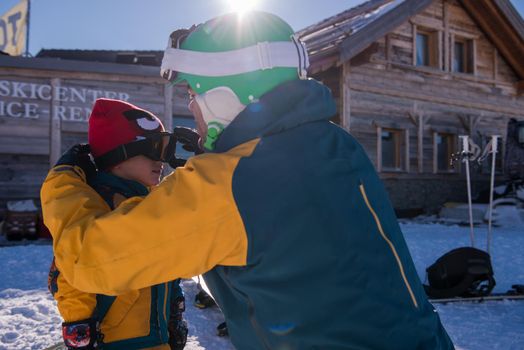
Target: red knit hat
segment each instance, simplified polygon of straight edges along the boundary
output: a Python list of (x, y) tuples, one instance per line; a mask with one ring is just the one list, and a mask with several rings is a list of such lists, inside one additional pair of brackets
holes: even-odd
[(121, 145), (126, 144), (143, 139), (148, 135), (164, 131), (163, 125), (159, 119), (149, 111), (144, 110), (124, 101), (108, 99), (97, 99), (92, 110), (89, 120), (88, 141), (91, 148), (91, 152), (94, 157), (99, 157)]

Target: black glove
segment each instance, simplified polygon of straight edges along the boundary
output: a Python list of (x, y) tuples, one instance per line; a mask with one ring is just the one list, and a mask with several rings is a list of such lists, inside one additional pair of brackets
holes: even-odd
[(200, 135), (193, 129), (185, 127), (174, 127), (173, 133), (176, 137), (178, 142), (182, 144), (183, 149), (189, 152), (193, 152), (196, 155), (203, 153), (203, 150), (200, 144)]
[(187, 161), (186, 159), (173, 157), (172, 158), (168, 163), (171, 168), (175, 169), (178, 167), (184, 167)]
[(184, 349), (187, 341), (188, 329), (187, 322), (183, 319), (174, 323), (170, 323), (169, 328), (169, 345), (172, 350), (180, 350)]
[(98, 328), (98, 322), (92, 318), (79, 321), (62, 323), (62, 332), (64, 343), (68, 350), (94, 350), (98, 349), (102, 338)]
[(169, 338), (169, 343), (171, 350), (183, 350), (187, 341), (188, 329), (187, 322), (183, 318), (183, 313), (185, 310), (185, 300), (184, 296), (178, 296), (171, 304), (171, 311), (169, 320), (168, 324)]
[(94, 176), (97, 170), (95, 165), (91, 159), (89, 154), (90, 152), (90, 146), (87, 144), (76, 144), (68, 150), (60, 157), (55, 166), (64, 165), (76, 166), (81, 168), (88, 179)]

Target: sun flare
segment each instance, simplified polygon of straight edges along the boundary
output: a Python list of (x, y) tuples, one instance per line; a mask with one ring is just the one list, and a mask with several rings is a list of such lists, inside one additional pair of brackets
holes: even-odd
[(228, 5), (230, 10), (234, 12), (238, 12), (241, 13), (246, 12), (253, 9), (258, 1), (256, 0), (227, 0)]

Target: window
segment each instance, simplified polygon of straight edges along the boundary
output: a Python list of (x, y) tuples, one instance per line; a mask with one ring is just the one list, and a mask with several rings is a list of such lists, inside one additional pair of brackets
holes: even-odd
[(453, 47), (452, 68), (453, 72), (462, 73), (474, 73), (474, 47), (473, 40), (469, 40), (458, 38), (454, 39)]
[(417, 54), (416, 55), (417, 59), (416, 64), (418, 66), (428, 66), (430, 65), (429, 56), (429, 36), (426, 34), (421, 33), (417, 33), (416, 46), (416, 50)]
[(403, 137), (404, 133), (402, 130), (394, 129), (380, 129), (380, 161), (381, 159), (380, 169), (387, 171), (399, 171), (403, 170), (404, 156), (404, 142)]
[(517, 124), (517, 128), (518, 142), (522, 145), (524, 145), (524, 122), (518, 122)]
[(455, 170), (451, 165), (451, 157), (457, 150), (456, 136), (453, 134), (436, 132), (434, 137), (435, 137), (434, 144), (435, 142), (435, 163), (436, 167), (435, 172), (447, 172)]
[(440, 68), (439, 41), (439, 32), (435, 31), (416, 29), (415, 34), (415, 52), (414, 63), (416, 66), (420, 66)]

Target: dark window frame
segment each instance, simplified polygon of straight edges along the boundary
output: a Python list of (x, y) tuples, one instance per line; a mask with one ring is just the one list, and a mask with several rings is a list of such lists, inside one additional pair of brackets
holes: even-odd
[[(457, 166), (453, 167), (451, 165), (451, 159), (453, 154), (457, 153), (458, 147), (458, 138), (456, 134), (448, 132), (435, 131), (433, 136), (434, 148), (434, 158), (433, 162), (434, 166), (434, 173), (457, 173)], [(446, 145), (446, 154), (444, 162), (441, 158), (441, 153), (439, 149), (439, 144), (438, 140), (439, 136), (441, 139), (445, 139)], [(445, 163), (445, 168), (440, 166)]]
[[(417, 67), (438, 69), (442, 70), (441, 45), (441, 31), (414, 25), (413, 36), (413, 65)], [(419, 53), (421, 48), (419, 46), (419, 37), (424, 37), (426, 42), (423, 48), (424, 52), (423, 62), (419, 62)]]
[[(379, 161), (378, 168), (379, 172), (391, 172), (395, 173), (402, 172), (409, 172), (408, 162), (409, 162), (408, 145), (406, 140), (409, 136), (408, 129), (389, 127), (379, 127), (377, 130), (377, 141), (380, 145), (377, 150), (380, 154), (376, 153)], [(393, 156), (392, 165), (385, 165), (384, 157), (385, 153), (384, 143), (384, 133), (391, 133), (393, 137), (393, 143), (394, 147), (392, 155)]]
[[(470, 38), (465, 37), (458, 35), (454, 35), (450, 43), (451, 47), (451, 53), (450, 57), (451, 65), (451, 69), (452, 73), (465, 74), (476, 74), (475, 44), (475, 40)], [(458, 57), (457, 46), (459, 45), (462, 47), (460, 57)], [(459, 64), (456, 63), (460, 60)]]

